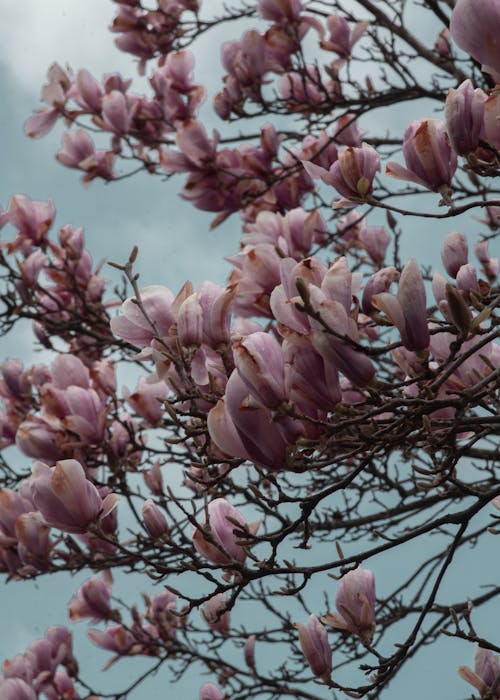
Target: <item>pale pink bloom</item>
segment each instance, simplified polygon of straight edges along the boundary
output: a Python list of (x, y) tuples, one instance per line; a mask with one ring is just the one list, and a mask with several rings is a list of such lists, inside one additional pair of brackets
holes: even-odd
[(30, 239), (33, 244), (40, 245), (44, 245), (46, 241), (46, 235), (53, 222), (55, 215), (55, 209), (52, 201), (34, 201), (23, 195), (15, 195), (10, 199), (6, 215), (12, 226), (18, 229), (20, 234)]
[[(208, 521), (203, 523), (200, 527), (195, 529), (193, 533), (193, 543), (197, 552), (214, 564), (226, 566), (235, 561), (241, 564), (245, 561), (247, 555), (243, 545), (250, 544), (249, 536), (255, 535), (259, 527), (259, 523), (247, 524), (243, 517), (225, 498), (217, 498), (208, 504), (207, 509)], [(209, 532), (212, 542), (205, 538), (204, 531)]]
[(361, 148), (345, 147), (340, 148), (338, 152), (338, 160), (330, 166), (328, 171), (308, 161), (303, 161), (304, 168), (312, 178), (320, 178), (323, 182), (336, 188), (339, 193), (348, 200), (364, 200), (373, 192), (373, 181), (377, 171), (380, 171), (380, 159), (375, 149), (364, 143)]
[[(244, 449), (244, 454), (233, 452), (233, 456), (248, 458), (256, 463), (274, 470), (283, 468), (285, 460), (288, 441), (281, 436), (278, 424), (273, 418), (271, 411), (257, 402), (251, 396), (247, 387), (235, 369), (227, 382), (223, 406), (225, 419), (220, 426), (222, 430), (224, 425), (232, 426), (235, 430), (238, 438)], [(219, 446), (218, 435), (214, 437), (211, 431), (214, 440)], [(224, 441), (220, 447), (225, 450)], [(232, 441), (232, 432), (229, 433)], [(212, 431), (213, 425), (208, 429)]]
[(426, 119), (411, 122), (405, 131), (403, 147), (403, 152), (406, 164), (406, 168), (397, 163), (392, 162), (386, 165), (386, 174), (392, 177), (412, 181), (434, 191), (442, 192), (444, 194), (449, 192), (451, 182), (457, 166), (457, 156), (451, 145), (444, 123), (436, 119)]
[(365, 286), (363, 291), (362, 302), (362, 309), (367, 315), (372, 313), (376, 310), (376, 306), (373, 303), (373, 296), (383, 293), (388, 292), (393, 282), (399, 278), (399, 272), (393, 266), (384, 268), (383, 268), (370, 277)]
[(455, 278), (460, 268), (468, 263), (468, 246), (466, 237), (462, 232), (455, 231), (448, 234), (441, 248), (441, 257), (443, 265), (450, 276)]
[(92, 629), (87, 632), (89, 637), (96, 645), (109, 651), (115, 652), (119, 656), (125, 656), (129, 654), (135, 654), (140, 653), (141, 646), (137, 644), (135, 636), (121, 625), (117, 624), (109, 627), (104, 631)]
[(217, 686), (211, 683), (205, 683), (200, 690), (199, 700), (224, 700), (224, 696)]
[(256, 635), (250, 635), (245, 642), (244, 647), (244, 656), (245, 662), (250, 669), (255, 670), (255, 647)]
[(90, 618), (89, 622), (94, 624), (102, 620), (109, 618), (111, 611), (110, 600), (112, 580), (110, 574), (104, 574), (102, 579), (95, 576), (85, 581), (70, 602), (69, 607), (69, 620), (76, 621)]
[(147, 499), (144, 503), (141, 510), (144, 524), (149, 535), (155, 540), (169, 533), (169, 528), (165, 516), (152, 500), (153, 499)]
[(340, 580), (338, 591), (336, 597), (336, 603), (337, 613), (329, 613), (321, 618), (323, 622), (337, 628), (357, 634), (367, 643), (371, 643), (375, 627), (375, 583), (373, 571), (358, 568), (344, 575)]
[(484, 71), (490, 73), (496, 78), (500, 73), (500, 6), (497, 0), (457, 0), (452, 13), (450, 23), (450, 34), (459, 47), (468, 53), (481, 64)]
[(63, 134), (63, 145), (56, 155), (56, 159), (65, 166), (71, 168), (81, 168), (81, 164), (87, 162), (95, 153), (95, 147), (93, 141), (86, 131), (82, 129), (77, 129), (74, 131), (68, 131)]
[(489, 256), (488, 249), (488, 239), (482, 239), (475, 247), (474, 251), (477, 258), (483, 266), (482, 271), (490, 282), (494, 282), (498, 276), (500, 267), (498, 258), (493, 258)]
[(24, 372), (22, 361), (7, 359), (0, 366), (0, 372), (1, 376), (0, 383), (0, 395), (7, 399), (23, 403), (31, 397), (31, 385), (25, 372)]
[(320, 418), (326, 410), (331, 410), (341, 399), (338, 371), (330, 363), (326, 363), (312, 345), (309, 338), (289, 331), (285, 336), (282, 346), (284, 365), (284, 377), (286, 392), (289, 397), (296, 405), (300, 411), (314, 418)]
[(109, 396), (114, 396), (116, 391), (116, 379), (114, 365), (112, 361), (108, 359), (102, 359), (94, 362), (91, 368), (90, 372), (92, 379), (95, 388)]
[(428, 349), (430, 338), (427, 319), (425, 287), (422, 276), (415, 260), (411, 257), (403, 269), (400, 278), (396, 298), (391, 294), (385, 292), (377, 294), (372, 297), (372, 304), (386, 314), (399, 331), (403, 345), (409, 350), (423, 350)]
[(160, 422), (164, 415), (164, 411), (161, 400), (166, 398), (168, 390), (164, 381), (157, 379), (155, 375), (150, 375), (147, 379), (141, 376), (134, 392), (130, 394), (127, 389), (122, 390), (125, 399), (132, 407), (136, 413), (150, 424), (155, 425)]
[(15, 532), (15, 526), (18, 518), (22, 515), (27, 513), (33, 509), (32, 504), (27, 499), (17, 492), (7, 488), (2, 488), (0, 491), (0, 541), (4, 547), (16, 543), (17, 536)]
[(360, 247), (362, 247), (369, 255), (372, 260), (377, 263), (381, 263), (384, 261), (387, 249), (391, 241), (391, 236), (385, 227), (381, 226), (372, 226), (368, 227), (363, 227), (359, 233), (358, 239)]
[(127, 97), (121, 91), (113, 90), (109, 93), (104, 95), (102, 99), (102, 106), (103, 126), (120, 136), (125, 136), (129, 131), (131, 127), (134, 114), (137, 110), (138, 102), (131, 106), (127, 102)]
[(360, 130), (357, 124), (357, 120), (353, 114), (347, 113), (338, 119), (335, 125), (335, 130), (334, 137), (337, 143), (353, 147), (361, 147), (363, 139), (364, 131)]
[(99, 113), (101, 109), (104, 92), (101, 86), (98, 82), (87, 70), (83, 69), (78, 71), (75, 82), (69, 94), (80, 106), (95, 113)]
[(110, 320), (111, 331), (116, 335), (131, 343), (136, 344), (142, 347), (149, 345), (152, 339), (157, 336), (163, 337), (168, 335), (171, 326), (174, 322), (174, 315), (172, 310), (173, 294), (168, 288), (159, 285), (155, 285), (140, 289), (140, 296), (143, 312), (137, 303), (134, 297), (130, 297), (121, 305), (120, 315)]
[(478, 282), (476, 269), (473, 265), (468, 263), (469, 264), (462, 265), (459, 269), (456, 276), (456, 288), (465, 293), (466, 300), (470, 300), (470, 292), (473, 291), (480, 294), (480, 287)]
[(41, 514), (37, 512), (30, 512), (21, 515), (16, 519), (15, 528), (15, 532), (18, 543), (17, 549), (21, 562), (25, 565), (33, 567), (37, 570), (42, 571), (46, 570), (50, 561), (50, 555), (53, 545), (53, 543), (49, 535), (50, 528), (45, 522)]
[(51, 468), (42, 462), (35, 462), (32, 469), (32, 476), (29, 481), (31, 496), (35, 505), (41, 512), (46, 522), (50, 525), (67, 532), (78, 533), (85, 533), (90, 525), (106, 515), (116, 506), (118, 498), (115, 494), (110, 494), (103, 500), (95, 486), (86, 478), (84, 470), (80, 463), (73, 459), (57, 461), (55, 468)]
[(233, 352), (234, 360), (237, 371), (252, 395), (265, 406), (275, 410), (280, 404), (286, 400), (286, 395), (284, 385), (284, 371), (282, 350), (280, 344), (273, 335), (263, 332), (258, 332), (249, 335), (233, 345)]
[[(490, 650), (482, 648), (478, 645), (475, 656), (475, 669), (473, 672), (468, 666), (460, 666), (458, 670), (460, 676), (478, 690), (482, 697), (487, 695), (500, 674), (499, 657)], [(500, 684), (497, 683), (495, 689), (492, 694), (492, 698), (500, 698)]]
[(161, 496), (164, 494), (163, 479), (159, 461), (154, 463), (150, 470), (146, 470), (142, 472), (144, 480), (151, 493), (156, 496)]
[(26, 455), (38, 459), (43, 459), (49, 461), (54, 461), (63, 457), (65, 453), (64, 447), (65, 435), (65, 431), (52, 427), (52, 425), (43, 419), (34, 416), (23, 421), (17, 429), (15, 438), (16, 446)]
[(227, 597), (225, 593), (220, 593), (209, 599), (201, 608), (201, 612), (210, 629), (225, 635), (229, 633), (230, 625), (230, 613), (227, 607)]
[(452, 144), (456, 152), (460, 155), (466, 156), (478, 147), (483, 123), (486, 95), (480, 88), (474, 89), (471, 80), (467, 79), (456, 89), (450, 89), (447, 95), (444, 112), (448, 133)]
[(333, 14), (327, 17), (327, 27), (329, 34), (327, 39), (320, 42), (320, 44), (323, 49), (332, 51), (336, 53), (342, 58), (346, 59), (350, 58), (353, 46), (358, 41), (368, 28), (370, 23), (367, 21), (357, 22), (352, 30), (347, 20), (341, 15), (337, 14)]
[(31, 686), (29, 685), (23, 680), (19, 678), (7, 678), (0, 681), (0, 697), (4, 700), (37, 700), (37, 695)]
[[(369, 357), (351, 344), (349, 340), (359, 342), (359, 334), (356, 322), (352, 319), (344, 306), (340, 301), (328, 298), (327, 294), (321, 289), (311, 286), (310, 291), (311, 305), (320, 316), (323, 322), (311, 319), (312, 332), (310, 337), (313, 345), (323, 358), (325, 364), (330, 364), (338, 370), (354, 384), (359, 387), (365, 386), (371, 382), (375, 373), (375, 369)], [(325, 332), (324, 322), (333, 333)], [(342, 340), (345, 336), (347, 340)]]
[(298, 630), (300, 646), (305, 657), (314, 675), (326, 682), (330, 681), (332, 669), (332, 651), (328, 643), (327, 632), (315, 615), (311, 614), (305, 626), (297, 622), (293, 624)]

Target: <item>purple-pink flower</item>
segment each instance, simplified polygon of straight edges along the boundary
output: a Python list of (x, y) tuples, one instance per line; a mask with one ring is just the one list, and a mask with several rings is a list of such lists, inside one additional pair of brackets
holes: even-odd
[(329, 613), (321, 618), (322, 621), (334, 627), (358, 634), (365, 642), (370, 643), (373, 637), (375, 626), (375, 581), (373, 571), (359, 568), (346, 574), (340, 579), (339, 586), (336, 597), (336, 604), (337, 612)]
[(332, 669), (332, 651), (328, 643), (327, 632), (316, 616), (312, 613), (305, 625), (297, 622), (293, 624), (298, 630), (300, 646), (305, 657), (312, 671), (315, 676), (322, 679), (326, 682), (330, 680)]

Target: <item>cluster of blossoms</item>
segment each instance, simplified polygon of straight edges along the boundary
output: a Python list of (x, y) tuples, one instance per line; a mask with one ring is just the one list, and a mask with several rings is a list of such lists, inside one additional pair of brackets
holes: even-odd
[[(14, 238), (0, 243), (0, 260), (7, 282), (2, 323), (23, 317), (33, 320), (36, 339), (57, 358), (26, 368), (16, 359), (0, 364), (0, 450), (15, 448), (34, 461), (30, 474), (12, 475), (0, 491), (0, 571), (13, 579), (86, 566), (104, 574), (86, 580), (69, 603), (69, 619), (107, 625), (87, 632), (92, 642), (114, 655), (107, 666), (128, 655), (203, 662), (225, 688), (239, 671), (217, 655), (226, 641), (242, 648), (248, 679), (264, 683), (255, 666), (255, 643), (289, 640), (315, 677), (333, 688), (333, 650), (325, 625), (335, 628), (338, 644), (371, 652), (384, 635), (379, 630), (405, 606), (376, 603), (374, 573), (358, 565), (384, 548), (327, 566), (342, 572), (335, 600), (336, 611), (292, 624), (257, 585), (268, 575), (285, 577), (284, 595), (301, 591), (318, 571), (295, 566), (282, 556), (290, 534), (301, 539), (296, 548), (306, 550), (317, 531), (354, 530), (359, 523), (384, 522), (391, 492), (402, 505), (383, 536), (388, 548), (415, 525), (404, 519), (405, 508), (416, 519), (418, 497), (441, 487), (430, 507), (462, 496), (498, 507), (497, 480), (461, 483), (455, 468), (460, 455), (483, 458), (481, 440), (488, 436), (482, 413), (495, 413), (500, 357), (496, 311), (499, 262), (487, 249), (500, 227), (500, 207), (491, 203), (482, 222), (490, 229), (473, 250), (478, 263), (472, 262), (465, 233), (449, 232), (441, 248), (443, 272), (424, 270), (413, 257), (402, 263), (396, 238), (392, 265), (386, 260), (397, 225), (371, 226), (360, 205), (399, 210), (384, 203), (381, 156), (358, 125), (361, 109), (330, 118), (333, 104), (344, 101), (342, 71), (349, 75), (354, 54), (375, 30), (369, 23), (305, 7), (301, 0), (259, 0), (253, 13), (267, 25), (264, 32), (252, 29), (222, 46), (223, 86), (213, 103), (221, 120), (289, 113), (306, 120), (311, 133), (292, 134), (266, 122), (243, 146), (206, 131), (198, 113), (206, 91), (194, 80), (194, 55), (185, 48), (203, 27), (198, 0), (157, 0), (158, 9), (145, 9), (139, 0), (121, 0), (113, 26), (119, 47), (139, 58), (143, 75), (148, 61), (159, 59), (149, 78), (150, 97), (131, 92), (131, 82), (114, 73), (98, 81), (89, 73), (52, 66), (42, 96), (47, 106), (25, 123), (28, 136), (43, 136), (62, 118), (71, 126), (56, 157), (63, 165), (82, 171), (84, 181), (118, 179), (117, 162), (134, 158), (148, 173), (187, 174), (181, 197), (216, 215), (215, 225), (234, 212), (242, 214), (243, 234), (239, 250), (227, 259), (232, 268), (226, 285), (185, 283), (176, 294), (162, 284), (139, 288), (130, 263), (122, 268), (134, 288), (131, 298), (108, 301), (103, 277), (86, 250), (82, 228), (61, 227), (56, 243), (48, 236), (55, 218), (54, 204), (13, 196), (0, 222), (15, 228)], [(409, 123), (401, 145), (406, 166), (389, 161), (385, 173), (438, 193), (450, 205), (460, 156), (473, 184), (481, 176), (498, 175), (500, 98), (498, 88), (482, 89), (466, 78), (446, 96), (443, 119), (420, 119)], [(78, 699), (70, 633), (58, 627), (2, 667), (1, 700)], [(449, 61), (453, 40), (482, 65), (494, 84), (500, 80), (497, 38), (500, 33), (499, 2), (457, 0), (448, 32), (441, 33), (433, 55)], [(160, 581), (171, 575), (198, 574), (200, 591), (166, 589), (145, 601), (145, 611), (132, 607), (129, 625), (112, 603), (112, 566), (147, 572)], [(231, 610), (252, 587), (253, 602), (263, 599), (284, 629), (235, 632)], [(462, 666), (459, 673), (483, 695), (498, 696), (498, 657), (479, 647), (474, 672)], [(392, 474), (391, 453), (400, 452), (408, 464), (421, 448), (431, 454), (432, 472), (422, 486), (412, 471), (404, 483)], [(116, 362), (135, 362), (142, 372), (134, 389), (117, 389)], [(327, 64), (305, 62), (302, 42), (306, 36), (328, 55)], [(315, 179), (341, 195), (333, 207), (349, 209), (341, 218), (327, 207)], [(108, 149), (98, 149), (84, 127), (86, 120), (111, 140)], [(163, 467), (169, 462), (183, 468), (179, 497)], [(117, 506), (120, 495), (135, 528), (119, 529)], [(224, 700), (218, 685), (204, 683), (200, 700)], [(189, 635), (211, 635), (204, 654), (195, 651)], [(469, 515), (435, 520), (440, 533)], [(332, 215), (336, 230), (317, 208), (306, 209), (308, 196)], [(366, 508), (372, 478), (381, 488)], [(359, 530), (364, 534), (380, 538), (383, 528)], [(499, 29), (484, 42), (484, 25)], [(361, 105), (373, 89), (368, 75)], [(432, 512), (421, 531), (431, 533)], [(278, 683), (270, 690), (276, 697), (284, 690)], [(346, 493), (343, 509), (333, 499)], [(418, 610), (418, 593), (407, 613)], [(204, 626), (198, 630), (193, 608)], [(303, 585), (293, 578), (303, 571)]]

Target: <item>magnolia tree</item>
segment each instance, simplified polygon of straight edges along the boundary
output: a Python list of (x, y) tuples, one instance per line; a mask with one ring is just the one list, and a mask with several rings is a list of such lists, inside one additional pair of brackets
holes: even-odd
[[(261, 0), (223, 9), (215, 16), (197, 0), (117, 0), (112, 30), (119, 48), (137, 58), (143, 93), (133, 91), (129, 78), (52, 66), (42, 93), (44, 104), (24, 125), (28, 137), (42, 137), (60, 120), (66, 128), (56, 159), (83, 174), (83, 182), (118, 180), (139, 171), (183, 180), (181, 198), (212, 214), (212, 228), (230, 216), (242, 231), (240, 248), (227, 259), (233, 267), (225, 287), (209, 281), (172, 290), (162, 284), (140, 288), (134, 268), (137, 251), (111, 263), (123, 273), (124, 293), (108, 288), (102, 270), (94, 267), (80, 228), (54, 226), (55, 205), (14, 195), (1, 215), (2, 327), (9, 334), (21, 319), (31, 319), (36, 340), (53, 358), (29, 367), (12, 358), (1, 364), (0, 569), (12, 581), (86, 570), (89, 577), (69, 602), (69, 620), (91, 623), (88, 633), (107, 666), (131, 656), (149, 657), (139, 679), (110, 697), (124, 698), (152, 673), (161, 683), (199, 676), (200, 699), (384, 697), (392, 679), (427, 646), (462, 639), (452, 660), (435, 659), (445, 677), (459, 673), (477, 698), (500, 698), (499, 638), (490, 638), (475, 621), (482, 612), (498, 615), (500, 588), (495, 550), (500, 506), (499, 455), (500, 299), (494, 253), (500, 225), (500, 126), (500, 0)], [(61, 624), (2, 665), (1, 700), (98, 698), (100, 680), (80, 676), (69, 629)], [(235, 38), (223, 44), (220, 90), (210, 96), (196, 78), (197, 39), (224, 25)], [(411, 216), (423, 227), (442, 219), (441, 267), (403, 256)], [(128, 604), (113, 591), (113, 570), (142, 573), (143, 605)], [(479, 546), (492, 548), (464, 594), (448, 584)], [(417, 100), (433, 115), (389, 130), (394, 113), (407, 114)], [(136, 366), (137, 386), (117, 388), (116, 369)], [(211, 133), (200, 121), (203, 101), (219, 124)]]

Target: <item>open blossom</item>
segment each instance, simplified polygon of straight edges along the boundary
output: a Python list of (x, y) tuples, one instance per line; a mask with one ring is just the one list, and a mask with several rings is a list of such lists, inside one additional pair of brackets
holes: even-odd
[(105, 517), (116, 506), (118, 498), (115, 494), (110, 494), (103, 500), (96, 487), (86, 478), (84, 470), (80, 463), (73, 459), (68, 459), (57, 462), (55, 467), (50, 467), (42, 462), (35, 462), (29, 484), (32, 499), (35, 505), (40, 511), (48, 524), (67, 532), (78, 533), (85, 533), (90, 525), (95, 522), (101, 517)]
[(374, 611), (375, 601), (375, 582), (373, 572), (359, 568), (346, 574), (340, 580), (336, 598), (337, 613), (329, 613), (320, 619), (326, 623), (334, 627), (358, 634), (366, 642), (371, 642), (375, 626), (375, 615)]
[(77, 593), (72, 599), (69, 606), (69, 616), (70, 620), (81, 620), (86, 618), (90, 618), (90, 622), (95, 623), (108, 618), (111, 612), (110, 599), (112, 579), (109, 573), (105, 573), (102, 579), (95, 576), (85, 581), (79, 589)]
[(431, 190), (447, 193), (457, 166), (457, 156), (451, 145), (444, 123), (436, 119), (426, 119), (411, 122), (404, 133), (403, 152), (406, 164), (406, 168), (397, 163), (391, 162), (386, 167), (386, 174), (393, 177), (406, 180), (420, 184)]
[(380, 169), (380, 159), (376, 151), (369, 144), (363, 143), (362, 147), (358, 148), (348, 146), (339, 148), (338, 153), (338, 159), (327, 170), (309, 161), (303, 161), (304, 168), (312, 178), (320, 178), (324, 182), (336, 188), (339, 193), (348, 200), (363, 201), (373, 192), (373, 181), (376, 174)]
[(302, 651), (314, 675), (326, 681), (330, 680), (332, 669), (332, 651), (328, 643), (327, 632), (315, 615), (311, 614), (306, 624), (294, 623), (294, 626), (298, 629), (299, 639)]
[(174, 320), (172, 305), (174, 298), (173, 294), (168, 288), (158, 285), (151, 285), (140, 290), (141, 308), (134, 297), (128, 298), (122, 305), (119, 316), (111, 319), (110, 325), (113, 333), (127, 341), (143, 347), (148, 345), (157, 334), (161, 337), (166, 336)]
[(320, 44), (323, 49), (335, 52), (343, 59), (348, 59), (355, 44), (365, 32), (369, 25), (368, 21), (357, 22), (352, 29), (346, 19), (341, 14), (333, 14), (328, 16), (326, 21), (327, 27), (329, 33), (326, 40), (322, 40)]

